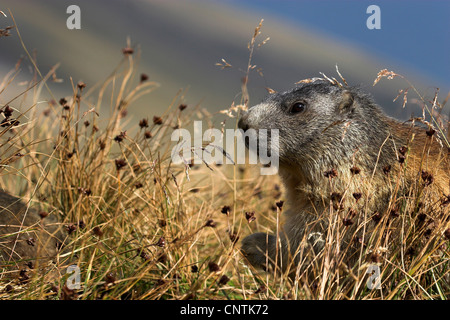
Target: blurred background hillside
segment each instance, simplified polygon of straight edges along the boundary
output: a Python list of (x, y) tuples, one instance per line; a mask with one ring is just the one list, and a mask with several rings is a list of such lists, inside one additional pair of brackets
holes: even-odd
[[(129, 112), (139, 118), (162, 113), (180, 89), (188, 89), (184, 101), (189, 105), (200, 103), (212, 113), (228, 108), (233, 100), (239, 101), (241, 79), (248, 60), (247, 44), (260, 20), (264, 19), (260, 41), (270, 36), (270, 41), (255, 53), (253, 64), (262, 69), (263, 76), (253, 71), (249, 81), (250, 105), (258, 103), (266, 94), (266, 86), (278, 91), (288, 89), (301, 79), (320, 76), (319, 71), (336, 78), (335, 64), (351, 85), (362, 85), (390, 115), (405, 119), (419, 112), (411, 97), (406, 109), (401, 109), (402, 99), (392, 102), (399, 89), (407, 88), (407, 84), (399, 79), (381, 81), (376, 87), (371, 86), (379, 70), (386, 68), (406, 76), (424, 94), (432, 100), (436, 87), (440, 87), (440, 102), (446, 97), (450, 87), (449, 39), (450, 33), (449, 21), (450, 1), (376, 1), (381, 9), (381, 30), (368, 30), (366, 26), (368, 1), (289, 1), (249, 0), (217, 1), (195, 0), (171, 1), (137, 0), (0, 0), (0, 9), (7, 14), (7, 18), (0, 16), (0, 29), (13, 24), (8, 8), (14, 16), (25, 44), (29, 50), (35, 50), (41, 72), (46, 73), (55, 63), (62, 63), (56, 73), (63, 83), (50, 83), (50, 87), (57, 98), (72, 94), (69, 76), (76, 82), (82, 80), (90, 86), (103, 81), (112, 71), (122, 58), (122, 51), (128, 36), (134, 48), (142, 51), (138, 69), (162, 85), (154, 92), (141, 98)], [(15, 83), (30, 79), (31, 69), (17, 35), (13, 29), (12, 36), (0, 38), (0, 77), (13, 68), (20, 57), (24, 57), (21, 72)], [(69, 30), (65, 27), (68, 15), (65, 8), (76, 3), (81, 9), (81, 30)], [(214, 64), (224, 59), (234, 67), (222, 70)], [(0, 105), (8, 101), (7, 93), (0, 96)]]

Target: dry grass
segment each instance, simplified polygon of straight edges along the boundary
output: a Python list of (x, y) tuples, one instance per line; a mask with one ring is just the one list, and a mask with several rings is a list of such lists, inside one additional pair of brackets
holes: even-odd
[[(449, 295), (449, 235), (441, 232), (448, 223), (448, 207), (445, 203), (431, 203), (426, 190), (420, 182), (391, 199), (391, 209), (396, 207), (397, 221), (402, 227), (401, 239), (384, 253), (380, 248), (387, 247), (385, 235), (392, 223), (388, 213), (377, 225), (377, 231), (361, 249), (361, 257), (370, 257), (369, 262), (362, 259), (351, 269), (339, 263), (337, 239), (341, 236), (342, 220), (333, 211), (333, 205), (324, 215), (332, 218), (325, 248), (316, 258), (316, 262), (300, 268), (315, 276), (313, 281), (306, 281), (300, 272), (294, 279), (282, 274), (261, 272), (247, 266), (239, 251), (239, 239), (258, 230), (274, 233), (282, 217), (282, 191), (277, 177), (259, 176), (257, 167), (241, 166), (172, 165), (170, 155), (173, 144), (169, 137), (176, 128), (188, 128), (194, 120), (203, 120), (212, 125), (213, 117), (200, 107), (186, 106), (180, 92), (163, 115), (151, 115), (146, 119), (130, 119), (126, 112), (140, 96), (156, 88), (157, 84), (136, 72), (135, 59), (137, 53), (127, 46), (122, 63), (101, 86), (91, 88), (82, 83), (73, 84), (73, 94), (58, 101), (41, 102), (43, 91), (54, 74), (54, 69), (42, 76), (36, 67), (36, 76), (24, 94), (7, 103), (26, 111), (13, 110), (10, 119), (18, 119), (20, 124), (12, 122), (0, 132), (0, 186), (59, 217), (66, 231), (63, 249), (53, 263), (35, 268), (23, 267), (29, 278), (25, 283), (19, 281), (16, 275), (9, 277), (6, 267), (0, 279), (0, 298), (5, 299), (423, 299), (447, 299)], [(369, 265), (378, 265), (381, 272), (382, 290), (368, 290), (366, 270)], [(248, 99), (246, 86), (252, 66), (251, 61), (261, 23), (255, 31), (249, 46), (251, 54), (243, 83), (241, 104), (245, 110)], [(81, 286), (80, 290), (70, 290), (66, 284), (66, 268), (75, 264), (80, 268)], [(16, 70), (2, 79), (0, 95), (14, 83)], [(26, 95), (35, 102), (24, 106)]]

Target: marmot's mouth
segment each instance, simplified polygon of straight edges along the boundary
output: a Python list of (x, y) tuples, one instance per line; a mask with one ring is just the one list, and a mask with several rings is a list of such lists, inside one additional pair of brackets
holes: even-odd
[(269, 132), (262, 141), (260, 138), (262, 137), (258, 136), (258, 135), (251, 137), (247, 135), (243, 136), (245, 146), (248, 150), (252, 151), (259, 155), (263, 154), (268, 157), (272, 157), (271, 141), (271, 137)]

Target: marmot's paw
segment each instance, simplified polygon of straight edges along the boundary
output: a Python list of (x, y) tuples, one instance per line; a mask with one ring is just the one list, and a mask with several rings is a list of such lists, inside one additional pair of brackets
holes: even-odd
[(264, 233), (255, 233), (243, 239), (241, 249), (242, 253), (249, 263), (253, 266), (257, 268), (261, 268), (266, 271), (271, 265), (274, 258), (270, 256), (275, 243), (275, 237), (271, 235)]

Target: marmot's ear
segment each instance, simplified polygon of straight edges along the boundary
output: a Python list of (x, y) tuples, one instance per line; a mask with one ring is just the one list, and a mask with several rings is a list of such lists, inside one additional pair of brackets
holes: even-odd
[(348, 112), (353, 110), (354, 108), (354, 98), (352, 93), (346, 90), (346, 91), (343, 92), (341, 96), (341, 101), (338, 106), (339, 111), (342, 112)]

